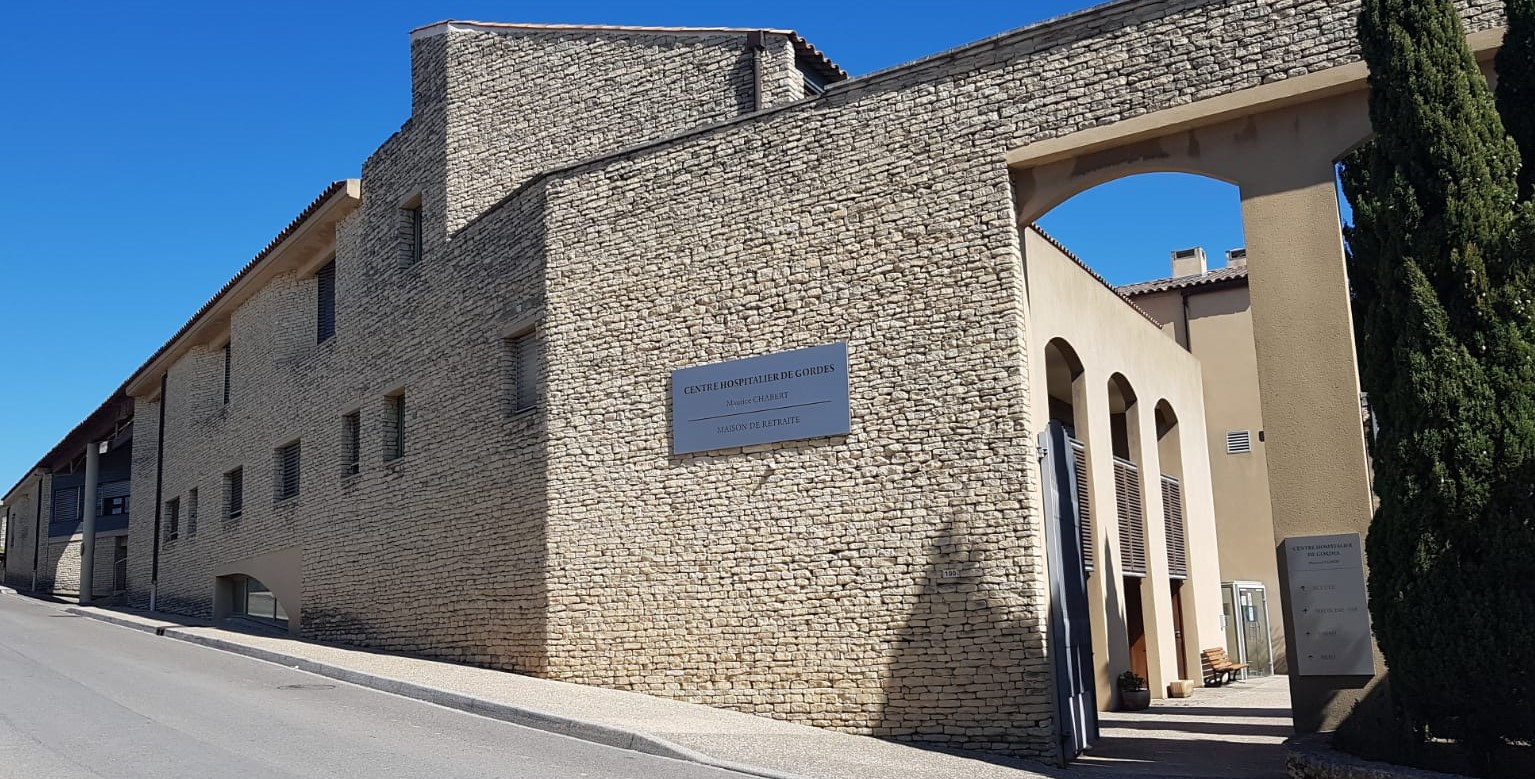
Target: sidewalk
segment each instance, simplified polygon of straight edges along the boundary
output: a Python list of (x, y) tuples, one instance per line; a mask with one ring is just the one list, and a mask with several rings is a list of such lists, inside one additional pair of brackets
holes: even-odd
[(1284, 776), (1283, 742), (1289, 726), (1287, 686), (1283, 677), (1200, 691), (1192, 699), (1163, 702), (1141, 713), (1103, 713), (1103, 741), (1068, 770), (994, 756), (945, 753), (652, 696), (541, 679), (475, 667), (217, 628), (193, 620), (170, 621), (133, 611), (76, 606), (57, 604), (68, 612), (175, 639), (237, 653), (344, 681), (579, 739), (676, 758), (771, 779), (1149, 779), (1153, 777), (1223, 777), (1231, 779), (1278, 779)]
[(277, 637), (248, 634), (202, 625), (168, 621), (137, 612), (65, 605), (68, 612), (264, 660), (348, 682), (576, 738), (681, 759), (773, 779), (1047, 779), (1044, 765), (985, 756), (965, 757), (647, 695), (533, 678), (492, 670)]

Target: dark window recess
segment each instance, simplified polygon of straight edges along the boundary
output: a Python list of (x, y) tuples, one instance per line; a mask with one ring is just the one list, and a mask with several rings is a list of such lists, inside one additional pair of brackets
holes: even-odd
[(180, 534), (180, 498), (172, 498), (165, 503), (165, 534), (166, 540), (176, 540)]
[(401, 265), (412, 265), (422, 260), (424, 245), (424, 232), (422, 206), (418, 197), (414, 202), (400, 209), (399, 216), (400, 259)]
[(535, 332), (530, 332), (507, 340), (509, 368), (508, 380), (510, 407), (515, 412), (534, 408), (539, 405), (538, 384), (540, 369), (539, 343)]
[(102, 509), (100, 513), (103, 516), (111, 516), (128, 514), (129, 496), (116, 496), (102, 499)]
[(127, 589), (128, 569), (128, 551), (126, 539), (119, 538), (114, 550), (113, 571), (113, 591), (123, 591)]
[(300, 479), (300, 443), (295, 441), (276, 450), (276, 476), (275, 481), (277, 489), (276, 500), (284, 500), (299, 495)]
[(231, 344), (226, 344), (223, 348), (223, 391), (222, 400), (223, 404), (228, 405), (230, 401), (231, 379)]
[(243, 513), (243, 468), (237, 468), (225, 474), (224, 481), (224, 492), (225, 518), (231, 520), (239, 519)]
[(386, 409), (384, 431), (384, 448), (383, 457), (386, 461), (398, 459), (404, 456), (406, 452), (405, 443), (405, 398), (403, 394), (386, 397)]
[(187, 498), (187, 524), (186, 531), (189, 538), (195, 536), (197, 532), (198, 517), (199, 511), (199, 494), (198, 489), (194, 488), (189, 491)]
[(317, 343), (322, 343), (335, 336), (336, 290), (335, 263), (333, 259), (316, 273), (317, 287)]
[(360, 472), (360, 461), (361, 453), (360, 430), (361, 425), (360, 412), (354, 412), (343, 416), (343, 452), (344, 456), (343, 475), (353, 475)]

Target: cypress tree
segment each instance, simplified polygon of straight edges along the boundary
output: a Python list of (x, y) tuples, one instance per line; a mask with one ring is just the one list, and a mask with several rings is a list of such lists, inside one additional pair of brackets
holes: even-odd
[(1517, 255), (1519, 230), (1532, 223), (1518, 204), (1520, 154), (1500, 119), (1493, 96), (1465, 43), (1465, 35), (1453, 0), (1365, 0), (1358, 32), (1370, 70), (1370, 113), (1377, 137), (1346, 161), (1343, 182), (1356, 218), (1348, 239), (1361, 379), (1380, 421), (1372, 452), (1379, 505), (1367, 539), (1371, 615), (1397, 702), (1418, 731), (1456, 739), (1469, 747), (1483, 768), (1500, 740), (1535, 736), (1530, 704), (1535, 663), (1535, 531), (1529, 520), (1535, 513), (1535, 351), (1525, 264)]

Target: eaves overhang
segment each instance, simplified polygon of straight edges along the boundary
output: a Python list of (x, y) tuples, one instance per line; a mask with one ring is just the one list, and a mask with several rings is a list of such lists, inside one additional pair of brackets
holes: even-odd
[(189, 319), (177, 332), (128, 379), (124, 386), (126, 393), (133, 398), (151, 399), (159, 393), (159, 377), (194, 346), (227, 337), (232, 313), (280, 274), (293, 271), (312, 272), (333, 254), (336, 226), (359, 206), (361, 199), (361, 181), (347, 178), (333, 183), (324, 191)]

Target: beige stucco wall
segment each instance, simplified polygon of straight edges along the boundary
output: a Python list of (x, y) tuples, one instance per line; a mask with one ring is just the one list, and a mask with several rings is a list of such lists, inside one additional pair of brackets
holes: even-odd
[[(1280, 595), (1267, 470), (1266, 444), (1260, 437), (1263, 425), (1250, 299), (1245, 281), (1138, 295), (1133, 300), (1162, 324), (1165, 332), (1187, 346), (1203, 365), (1205, 405), (1222, 579), (1263, 582), (1269, 598), (1270, 644), (1277, 674), (1286, 672), (1283, 624), (1278, 606)], [(1247, 454), (1226, 454), (1226, 431), (1250, 431), (1252, 451)], [(1183, 310), (1186, 297), (1188, 309), (1186, 325)]]
[[(1067, 343), (1081, 361), (1085, 406), (1076, 407), (1077, 438), (1086, 444), (1091, 470), (1089, 486), (1097, 548), (1097, 569), (1088, 581), (1091, 597), (1102, 600), (1094, 604), (1095, 664), (1101, 707), (1112, 705), (1113, 678), (1128, 667), (1124, 630), (1124, 595), (1119, 577), (1119, 549), (1112, 447), (1109, 438), (1109, 380), (1116, 372), (1126, 379), (1137, 396), (1138, 449), (1131, 456), (1141, 467), (1147, 533), (1148, 575), (1143, 584), (1150, 687), (1159, 698), (1178, 675), (1172, 635), (1172, 609), (1160, 475), (1175, 469), (1160, 461), (1153, 409), (1165, 401), (1177, 415), (1190, 576), (1185, 588), (1185, 659), (1190, 677), (1198, 679), (1200, 648), (1222, 645), (1220, 615), (1220, 571), (1208, 455), (1201, 443), (1207, 438), (1200, 362), (1164, 336), (1155, 324), (1032, 228), (1023, 237), (1029, 294), (1027, 321), (1031, 376), (1046, 376), (1045, 346), (1057, 338)], [(1049, 418), (1046, 392), (1032, 393), (1034, 427), (1041, 428)]]

